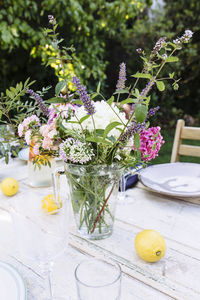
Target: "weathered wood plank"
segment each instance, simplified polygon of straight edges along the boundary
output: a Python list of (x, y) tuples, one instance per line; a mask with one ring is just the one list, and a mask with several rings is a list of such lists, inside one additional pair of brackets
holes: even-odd
[[(117, 261), (122, 265), (123, 272), (147, 285), (148, 285), (161, 292), (176, 299), (200, 299), (200, 293), (197, 279), (191, 282), (188, 279), (195, 274), (199, 274), (200, 270), (200, 262), (174, 250), (169, 246), (169, 242), (167, 239), (168, 249), (166, 257), (161, 261), (154, 264), (143, 262), (136, 254), (134, 248), (134, 240), (136, 233), (131, 227), (132, 232), (127, 234), (127, 230), (123, 230), (118, 227), (119, 224), (115, 224), (115, 229), (113, 235), (108, 239), (100, 241), (89, 241), (77, 236), (74, 230), (73, 237), (70, 243), (90, 255), (95, 256), (115, 259)], [(187, 270), (186, 277), (183, 270)]]
[(179, 149), (178, 154), (183, 155), (189, 156), (200, 157), (200, 147), (198, 146), (194, 146), (182, 144)]
[(200, 128), (198, 127), (194, 127), (184, 126), (182, 129), (181, 134), (181, 138), (183, 139), (196, 140), (200, 140)]

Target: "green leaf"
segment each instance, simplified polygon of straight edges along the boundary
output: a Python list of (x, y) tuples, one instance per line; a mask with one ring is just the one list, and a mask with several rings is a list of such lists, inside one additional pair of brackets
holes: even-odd
[(99, 136), (103, 137), (104, 135), (104, 129), (96, 129), (96, 134)]
[(140, 104), (136, 104), (135, 107), (135, 113), (136, 121), (140, 123), (143, 123), (145, 121), (147, 114), (147, 107), (144, 105)]
[[(16, 88), (17, 92), (19, 92), (23, 89), (23, 85), (21, 81), (20, 83), (17, 83)], [(24, 85), (25, 87), (25, 84)]]
[(138, 150), (140, 147), (140, 137), (139, 133), (136, 133), (134, 136), (134, 145)]
[(156, 83), (158, 90), (162, 92), (163, 91), (165, 90), (165, 85), (163, 81), (156, 81)]
[(94, 99), (97, 95), (98, 97), (98, 93), (94, 93), (91, 95), (91, 99)]
[(14, 98), (14, 94), (10, 91), (7, 89), (6, 90), (6, 94), (9, 98), (13, 99)]
[(173, 73), (169, 73), (170, 80), (171, 79), (174, 77), (175, 73), (174, 71)]
[(168, 45), (173, 46), (171, 47), (176, 48), (177, 46), (177, 45), (171, 42), (168, 42)]
[(127, 103), (136, 103), (137, 101), (137, 99), (128, 98), (120, 102), (120, 105), (123, 105)]
[(90, 117), (90, 115), (87, 115), (83, 117), (79, 120), (80, 122), (81, 123)]
[(80, 100), (73, 100), (73, 102), (72, 100), (73, 104), (83, 105), (83, 102)]
[(100, 143), (107, 145), (112, 146), (112, 143), (110, 141), (103, 139), (105, 138), (99, 137), (87, 137), (86, 140), (87, 141), (89, 142)]
[(129, 93), (129, 90), (125, 89), (121, 89), (121, 90), (115, 92), (114, 94), (120, 94)]
[(101, 82), (99, 82), (97, 88), (97, 92), (99, 95), (101, 84)]
[(114, 96), (110, 96), (112, 97), (108, 99), (107, 103), (110, 105), (112, 104), (114, 100)]
[(17, 92), (16, 88), (12, 87), (10, 87), (11, 92), (15, 93), (14, 94), (14, 95), (18, 93)]
[(56, 96), (58, 96), (63, 88), (66, 86), (66, 81), (63, 80), (63, 81), (58, 82), (55, 88), (55, 92)]
[(135, 95), (138, 99), (140, 97), (140, 93), (138, 89), (136, 87), (134, 91), (135, 93)]
[(62, 97), (55, 97), (51, 98), (45, 101), (47, 103), (65, 103), (66, 101), (66, 99)]
[[(24, 86), (25, 88), (28, 84), (30, 79), (30, 77), (25, 81)], [(20, 83), (21, 85), (21, 82)]]
[(152, 75), (147, 73), (141, 73), (137, 72), (136, 74), (132, 75), (131, 76), (131, 77), (140, 78), (152, 79)]
[(116, 122), (113, 122), (107, 125), (107, 127), (105, 129), (104, 134), (104, 138), (106, 138), (109, 132), (114, 128), (119, 125), (123, 125), (119, 122), (115, 121)]
[(179, 58), (174, 56), (170, 56), (172, 57), (167, 57), (165, 60), (165, 62), (175, 62), (179, 61)]

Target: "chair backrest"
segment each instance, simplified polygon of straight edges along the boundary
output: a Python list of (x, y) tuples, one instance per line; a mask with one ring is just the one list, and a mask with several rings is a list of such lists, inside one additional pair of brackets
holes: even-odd
[(182, 155), (200, 157), (200, 146), (188, 145), (182, 144), (182, 139), (195, 140), (199, 140), (200, 142), (200, 127), (193, 127), (185, 126), (185, 121), (181, 119), (180, 118), (177, 122), (177, 123), (174, 140), (172, 151), (171, 160), (171, 162), (175, 162), (179, 161), (179, 156)]

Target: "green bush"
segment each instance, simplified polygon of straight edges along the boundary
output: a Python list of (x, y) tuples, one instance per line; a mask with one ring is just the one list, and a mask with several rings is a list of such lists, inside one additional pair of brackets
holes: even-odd
[[(41, 29), (48, 26), (48, 14), (54, 15), (60, 27), (61, 36), (67, 44), (67, 46), (74, 45), (77, 50), (77, 57), (80, 67), (77, 71), (85, 83), (89, 80), (89, 84), (93, 86), (97, 79), (105, 80), (105, 73), (108, 62), (106, 59), (107, 55), (107, 51), (113, 52), (113, 48), (108, 49), (107, 41), (112, 38), (117, 40), (119, 35), (124, 35), (127, 30), (128, 23), (134, 23), (136, 17), (145, 9), (147, 0), (126, 0), (122, 1), (118, 0), (113, 1), (105, 0), (92, 1), (88, 0), (67, 0), (63, 1), (51, 0), (22, 0), (14, 1), (10, 0), (0, 1), (0, 32), (2, 64), (1, 67), (1, 77), (5, 79), (0, 84), (0, 88), (4, 90), (12, 84), (15, 84), (20, 80), (24, 81), (28, 76), (38, 81), (38, 89), (45, 85), (54, 84), (57, 80), (54, 75), (54, 71), (49, 67), (46, 69), (40, 65), (43, 53), (39, 45), (44, 45), (47, 43)], [(34, 56), (29, 56), (35, 46)]]
[[(138, 47), (146, 50), (151, 51), (154, 44), (161, 36), (165, 36), (170, 39), (174, 39), (181, 36), (187, 28), (194, 32), (192, 42), (189, 44), (181, 51), (180, 60), (175, 67), (176, 78), (180, 78), (180, 85), (179, 90), (174, 93), (170, 85), (167, 85), (166, 91), (163, 93), (156, 92), (156, 87), (151, 104), (154, 105), (161, 105), (161, 110), (162, 124), (166, 123), (168, 126), (172, 126), (176, 123), (176, 119), (191, 115), (199, 119), (200, 104), (199, 100), (200, 96), (200, 87), (199, 83), (200, 71), (200, 62), (199, 58), (200, 50), (200, 2), (197, 0), (181, 0), (177, 1), (169, 0), (165, 0), (164, 9), (153, 13), (152, 18), (148, 17), (148, 14), (136, 22), (134, 28), (128, 31), (125, 39), (121, 35), (120, 40), (123, 49), (123, 53), (125, 53), (129, 73), (134, 69), (138, 70), (138, 58), (135, 59), (135, 51)], [(170, 65), (168, 70), (169, 74), (171, 70)]]

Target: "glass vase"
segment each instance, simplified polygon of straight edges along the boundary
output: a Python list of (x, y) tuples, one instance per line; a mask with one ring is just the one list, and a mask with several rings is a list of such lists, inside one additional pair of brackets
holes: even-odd
[(100, 239), (108, 237), (112, 234), (115, 215), (116, 204), (118, 196), (119, 185), (119, 181), (123, 171), (118, 165), (94, 165), (96, 166), (88, 165), (77, 165), (65, 163), (65, 173), (68, 180), (70, 191), (70, 196), (78, 232), (82, 236), (89, 239)]
[(28, 169), (28, 178), (29, 184), (33, 187), (44, 187), (51, 186), (52, 184), (52, 174), (56, 166), (55, 158), (47, 155), (35, 155), (33, 152), (31, 146), (29, 152)]

